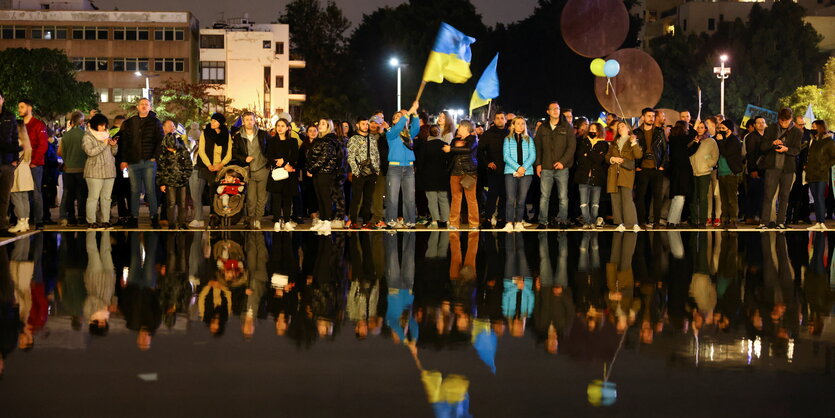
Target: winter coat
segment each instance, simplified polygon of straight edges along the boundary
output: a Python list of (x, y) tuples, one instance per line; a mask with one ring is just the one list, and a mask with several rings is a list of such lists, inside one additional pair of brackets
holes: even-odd
[(29, 122), (25, 124), (32, 149), (32, 155), (31, 166), (36, 167), (45, 165), (45, 156), (49, 147), (48, 135), (46, 131), (46, 125), (41, 121), (33, 117)]
[(690, 135), (685, 134), (683, 135), (671, 135), (669, 138), (669, 164), (668, 173), (670, 177), (670, 196), (685, 196), (690, 194), (693, 188), (693, 170), (690, 161), (690, 151), (691, 147), (694, 153), (699, 145), (695, 143)]
[[(26, 192), (34, 190), (34, 180), (32, 175), (30, 166), (32, 155), (31, 145), (29, 141), (28, 135), (22, 135), (18, 137), (19, 139), (19, 146), (21, 149), (19, 156), (16, 160), (19, 161), (17, 167), (15, 167), (13, 184), (11, 192)], [(15, 123), (15, 131), (17, 131), (17, 126)]]
[(690, 157), (690, 162), (694, 176), (702, 176), (711, 174), (719, 159), (719, 151), (715, 141), (712, 137), (706, 136), (696, 144), (690, 147), (691, 156)]
[(216, 178), (217, 172), (213, 172), (208, 169), (209, 166), (219, 164), (226, 166), (232, 159), (232, 153), (233, 145), (231, 136), (225, 126), (221, 125), (219, 133), (213, 129), (207, 124), (202, 133), (198, 145), (198, 153), (197, 166), (199, 171), (200, 177), (214, 184)]
[(415, 175), (416, 181), (419, 190), (428, 191), (444, 191), (449, 190), (450, 154), (443, 152), (443, 147), (447, 145), (440, 137), (430, 137), (425, 141), (416, 146), (415, 152), (419, 165), (416, 169)]
[(367, 135), (356, 134), (349, 139), (347, 149), (347, 158), (350, 170), (356, 177), (360, 172), (360, 164), (367, 159), (371, 159), (371, 165), (375, 174), (380, 173), (380, 159), (378, 148), (371, 137)]
[(494, 163), (497, 169), (488, 171), (491, 173), (504, 173), (504, 145), (505, 139), (509, 136), (510, 131), (507, 127), (503, 128), (498, 128), (497, 126), (493, 126), (488, 129), (479, 137), (478, 148), (478, 159), (480, 164), (485, 167), (490, 163)]
[(141, 118), (137, 115), (127, 119), (122, 124), (119, 133), (119, 147), (120, 151), (118, 160), (130, 164), (134, 164), (144, 160), (154, 159), (159, 155), (161, 142), (164, 135), (161, 123), (154, 112), (152, 110), (147, 117)]
[[(299, 167), (299, 163), (300, 153), (297, 140), (290, 138), (281, 141), (278, 136), (269, 139), (267, 145), (267, 149), (265, 154), (270, 170), (276, 168), (276, 160), (283, 159), (284, 161), (281, 167), (285, 167), (288, 164), (298, 171)], [(268, 178), (267, 189), (270, 193), (289, 193), (292, 195), (298, 194), (298, 172), (290, 173), (288, 178), (284, 180), (278, 181), (273, 180), (271, 174)]]
[(85, 134), (85, 130), (81, 127), (75, 127), (64, 133), (59, 144), (59, 152), (64, 162), (63, 171), (66, 173), (83, 173), (87, 156), (82, 147), (83, 138)]
[(619, 187), (633, 188), (635, 175), (635, 162), (642, 157), (642, 151), (639, 144), (633, 145), (631, 140), (627, 139), (619, 149), (617, 142), (616, 138), (612, 143), (604, 159), (608, 162), (614, 157), (619, 157), (624, 159), (623, 164), (611, 164), (608, 169), (607, 182), (607, 193), (617, 193)]
[(120, 147), (118, 144), (110, 146), (107, 141), (101, 141), (95, 137), (91, 131), (87, 131), (84, 136), (82, 146), (88, 157), (85, 163), (84, 174), (84, 178), (89, 178), (108, 179), (116, 177), (116, 156)]
[[(512, 174), (516, 172), (520, 166), (518, 159), (518, 148), (517, 139), (515, 138), (516, 134), (506, 137), (503, 141), (503, 163), (504, 167), (503, 174)], [(536, 159), (536, 150), (534, 142), (532, 138), (527, 136), (522, 139), (522, 162), (521, 166), (524, 167), (526, 176), (533, 175), (533, 164)]]
[(12, 113), (0, 108), (0, 164), (9, 164), (14, 161), (18, 160), (21, 149), (19, 144), (18, 135), (18, 128), (15, 115)]
[[(243, 167), (247, 167), (251, 164), (245, 161), (248, 156), (249, 156), (248, 139), (242, 135), (244, 128), (242, 128), (232, 136), (232, 142), (233, 143), (232, 158), (233, 164)], [(256, 136), (258, 142), (260, 146), (261, 153), (266, 157), (266, 153), (269, 136), (268, 132), (254, 127), (257, 131)], [(266, 167), (269, 168), (269, 162), (267, 162)]]
[(565, 119), (561, 118), (559, 124), (552, 130), (549, 121), (545, 121), (536, 131), (534, 140), (536, 147), (536, 157), (535, 165), (541, 165), (543, 170), (554, 170), (553, 166), (558, 162), (562, 163), (565, 169), (572, 167), (576, 146), (576, 139), (574, 135), (573, 128)]
[[(157, 177), (157, 185), (169, 187), (183, 187), (187, 185), (193, 170), (193, 167), (189, 153), (182, 140), (176, 133), (170, 133), (165, 136), (162, 142), (162, 150), (158, 159)], [(174, 149), (173, 152), (168, 149)]]
[[(760, 149), (762, 156), (760, 167), (762, 169), (779, 169), (784, 173), (795, 173), (796, 165), (795, 157), (801, 152), (801, 141), (802, 131), (795, 126), (793, 121), (785, 131), (785, 135), (780, 134), (780, 130), (779, 122), (767, 127), (764, 132), (763, 139), (760, 144)], [(778, 139), (783, 136), (782, 140), (788, 151), (781, 153), (776, 152), (772, 142)]]
[(832, 133), (829, 132), (823, 135), (818, 135), (811, 140), (809, 147), (808, 159), (806, 166), (806, 180), (808, 183), (817, 182), (830, 182), (831, 168), (835, 163), (835, 144)]
[(610, 145), (601, 137), (593, 146), (590, 138), (585, 137), (578, 141), (575, 159), (575, 173), (574, 178), (576, 184), (587, 184), (590, 186), (600, 187), (605, 186), (606, 178), (606, 155)]
[(636, 135), (638, 142), (642, 149), (643, 156), (640, 160), (635, 162), (637, 167), (642, 167), (649, 155), (648, 149), (650, 147), (656, 169), (661, 168), (667, 169), (668, 161), (668, 150), (667, 141), (664, 134), (664, 130), (659, 127), (652, 128), (652, 134), (651, 147), (647, 142), (645, 136), (645, 132), (642, 125), (632, 131)]
[(720, 156), (724, 158), (733, 174), (738, 174), (742, 172), (744, 165), (742, 155), (742, 145), (738, 138), (734, 135), (729, 135), (729, 136), (721, 140), (716, 141), (719, 153)]
[(341, 145), (335, 134), (331, 133), (316, 139), (308, 151), (307, 160), (307, 171), (313, 174), (337, 174), (341, 165), (341, 160), (340, 155)]
[[(462, 176), (466, 174), (476, 175), (478, 170), (478, 163), (476, 154), (477, 150), (478, 141), (475, 135), (470, 135), (463, 139), (464, 145), (459, 147), (451, 146), (450, 154), (452, 155), (452, 164), (451, 175), (456, 176)], [(452, 141), (454, 145), (458, 139), (457, 138)]]
[(760, 146), (762, 139), (762, 135), (755, 131), (746, 135), (744, 143), (746, 152), (745, 159), (748, 174), (754, 173), (759, 171), (758, 162), (760, 155), (761, 157)]

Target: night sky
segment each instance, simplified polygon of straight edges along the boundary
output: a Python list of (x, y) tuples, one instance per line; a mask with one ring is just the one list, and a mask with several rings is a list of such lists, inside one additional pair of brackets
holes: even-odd
[[(209, 26), (223, 14), (227, 18), (242, 17), (244, 13), (249, 13), (249, 17), (258, 23), (268, 23), (276, 18), (284, 9), (289, 0), (148, 0), (140, 2), (133, 0), (95, 0), (94, 3), (102, 10), (111, 10), (116, 7), (121, 10), (190, 11), (199, 19), (201, 27)], [(538, 0), (471, 0), (481, 15), (484, 23), (491, 26), (498, 22), (510, 23), (523, 19), (532, 13)], [(406, 2), (402, 0), (334, 0), (348, 18), (356, 25), (361, 21), (363, 14), (370, 13), (379, 7), (394, 6)]]

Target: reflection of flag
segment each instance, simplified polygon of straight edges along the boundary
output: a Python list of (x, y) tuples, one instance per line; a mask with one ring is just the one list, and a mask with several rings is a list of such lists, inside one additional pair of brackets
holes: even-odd
[(473, 109), (486, 105), (493, 99), (499, 96), (499, 81), (497, 71), (497, 64), (499, 55), (498, 52), (484, 71), (476, 86), (476, 88), (472, 96), (469, 108), (471, 113)]
[(442, 22), (436, 39), (428, 59), (422, 81), (429, 82), (442, 83), (445, 79), (453, 83), (464, 83), (472, 76), (470, 68), (471, 54), (470, 45), (477, 40), (466, 35), (449, 25)]
[(807, 108), (806, 112), (804, 116), (805, 122), (805, 127), (806, 129), (810, 129), (812, 128), (812, 124), (815, 119), (815, 117), (813, 111), (812, 104), (810, 103)]
[(472, 342), (473, 346), (476, 350), (479, 357), (491, 370), (494, 374), (496, 373), (495, 358), (497, 347), (497, 336), (492, 331), (491, 325), (489, 321), (478, 319), (474, 321)]

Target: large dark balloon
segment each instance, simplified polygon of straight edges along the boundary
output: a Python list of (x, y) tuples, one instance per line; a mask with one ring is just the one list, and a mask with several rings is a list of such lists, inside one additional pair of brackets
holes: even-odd
[[(620, 71), (617, 77), (611, 79), (612, 87), (609, 87), (607, 95), (607, 78), (595, 78), (595, 94), (598, 100), (605, 110), (626, 117), (639, 117), (642, 109), (646, 107), (654, 107), (661, 98), (664, 84), (662, 72), (659, 66), (652, 56), (639, 49), (621, 49), (607, 57), (607, 60), (617, 60), (620, 64)], [(615, 93), (620, 104), (620, 108), (615, 99)]]
[(623, 43), (628, 33), (630, 22), (628, 12), (623, 1), (619, 0), (569, 0), (562, 11), (561, 20), (561, 30), (564, 41), (577, 54), (590, 58), (602, 57), (610, 54), (618, 49)]

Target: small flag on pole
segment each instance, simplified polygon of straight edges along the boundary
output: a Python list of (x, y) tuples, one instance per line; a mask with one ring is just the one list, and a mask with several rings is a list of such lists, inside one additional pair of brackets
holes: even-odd
[(465, 83), (472, 75), (470, 68), (471, 54), (470, 45), (477, 40), (466, 35), (442, 21), (436, 40), (428, 58), (423, 77), (424, 82), (441, 83), (445, 80), (455, 83)]
[(499, 96), (499, 83), (497, 71), (497, 64), (499, 55), (498, 52), (484, 71), (476, 86), (476, 88), (471, 98), (469, 109), (471, 114), (473, 109), (489, 104), (491, 100)]
[(806, 112), (804, 116), (805, 122), (805, 128), (808, 129), (812, 129), (812, 123), (814, 122), (815, 118), (813, 111), (812, 104), (810, 103), (807, 108)]
[(605, 111), (601, 111), (596, 122), (602, 125), (604, 128), (607, 127), (606, 118), (607, 120), (607, 114)]

